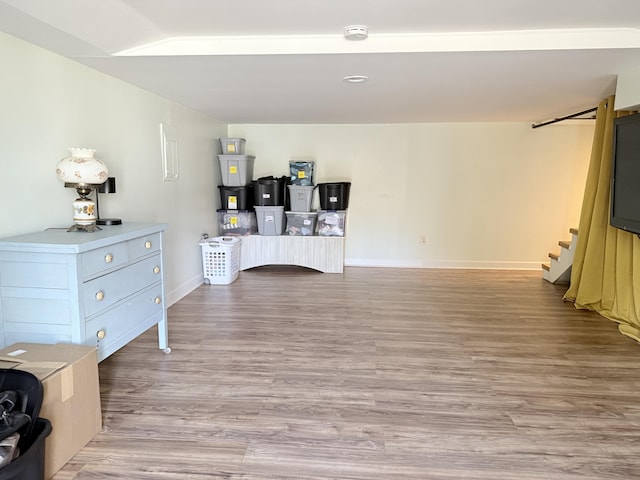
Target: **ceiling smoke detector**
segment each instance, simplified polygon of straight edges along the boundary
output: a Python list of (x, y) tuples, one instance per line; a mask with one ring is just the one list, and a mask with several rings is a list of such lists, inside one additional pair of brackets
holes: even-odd
[(368, 27), (361, 25), (349, 25), (344, 28), (344, 33), (345, 39), (350, 40), (365, 40), (368, 36)]

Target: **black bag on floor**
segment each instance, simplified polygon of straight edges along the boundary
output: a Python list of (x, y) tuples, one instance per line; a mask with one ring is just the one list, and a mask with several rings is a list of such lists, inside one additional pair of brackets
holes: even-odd
[(18, 451), (23, 452), (33, 441), (34, 431), (39, 415), (43, 399), (43, 387), (41, 381), (32, 373), (15, 369), (0, 369), (0, 442), (16, 432), (21, 435), (17, 445)]
[(5, 390), (0, 393), (0, 442), (16, 432), (22, 435), (26, 434), (26, 427), (31, 423), (31, 416), (25, 413), (26, 407), (19, 393), (14, 390)]

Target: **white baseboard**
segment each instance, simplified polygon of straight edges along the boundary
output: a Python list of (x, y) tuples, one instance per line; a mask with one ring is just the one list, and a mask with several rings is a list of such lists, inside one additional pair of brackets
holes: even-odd
[(166, 292), (166, 301), (165, 303), (167, 308), (172, 305), (197, 288), (204, 283), (204, 278), (202, 274), (201, 274), (184, 283), (175, 289), (170, 292)]
[(495, 261), (459, 261), (455, 260), (449, 261), (409, 261), (393, 260), (371, 259), (359, 259), (347, 258), (345, 261), (345, 266), (376, 267), (401, 268), (430, 268), (453, 269), (488, 269), (511, 270), (541, 270), (541, 262), (527, 262), (523, 261), (519, 262)]
[(345, 259), (344, 265), (347, 266), (374, 267), (403, 268), (423, 268), (422, 262), (410, 261), (391, 260), (375, 259)]

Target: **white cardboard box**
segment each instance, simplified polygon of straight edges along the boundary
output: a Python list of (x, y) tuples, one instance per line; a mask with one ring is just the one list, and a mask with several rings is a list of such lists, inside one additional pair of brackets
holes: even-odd
[(45, 451), (45, 478), (50, 478), (102, 430), (102, 423), (97, 356), (96, 348), (71, 344), (44, 344), (16, 343), (0, 351), (0, 368), (14, 368), (32, 372), (42, 381), (44, 394), (40, 417), (48, 419), (52, 426), (51, 434), (46, 438)]

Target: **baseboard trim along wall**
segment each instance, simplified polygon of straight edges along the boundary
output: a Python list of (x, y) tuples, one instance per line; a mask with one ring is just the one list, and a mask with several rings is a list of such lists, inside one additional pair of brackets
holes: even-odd
[(165, 294), (166, 298), (166, 307), (168, 308), (187, 295), (204, 283), (204, 279), (202, 273), (188, 281), (184, 283), (177, 288)]
[(347, 258), (345, 261), (345, 266), (363, 267), (413, 268), (469, 269), (528, 270), (541, 270), (541, 261), (533, 262), (481, 261), (406, 261), (375, 259), (351, 259)]

